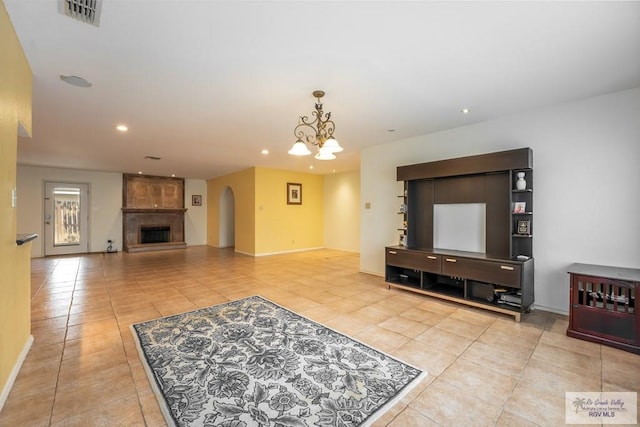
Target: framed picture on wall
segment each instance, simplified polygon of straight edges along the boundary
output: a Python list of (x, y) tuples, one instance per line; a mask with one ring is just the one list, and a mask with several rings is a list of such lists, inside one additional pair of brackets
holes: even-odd
[(302, 205), (302, 198), (301, 194), (302, 188), (302, 184), (298, 183), (287, 183), (287, 204)]
[(200, 195), (192, 195), (192, 206), (202, 206), (202, 196)]

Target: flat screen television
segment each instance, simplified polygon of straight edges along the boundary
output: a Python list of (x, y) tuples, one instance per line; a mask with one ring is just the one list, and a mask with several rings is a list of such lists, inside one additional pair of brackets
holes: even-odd
[(486, 253), (486, 203), (457, 203), (455, 204), (434, 204), (433, 230), (434, 248), (451, 250)]

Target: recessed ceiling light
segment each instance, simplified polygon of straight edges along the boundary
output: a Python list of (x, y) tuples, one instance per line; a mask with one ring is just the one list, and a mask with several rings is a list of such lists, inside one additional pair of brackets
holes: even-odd
[(269, 154), (269, 150), (268, 149), (264, 149), (260, 152), (264, 155), (265, 155)]
[(311, 165), (310, 164), (309, 169), (314, 169), (314, 167), (315, 166)]
[(142, 171), (139, 171), (138, 174), (142, 174)]
[(120, 124), (116, 126), (116, 129), (119, 131), (124, 132), (128, 131), (128, 127), (127, 126), (123, 124)]
[(171, 177), (175, 177), (175, 174), (171, 174)]
[(84, 78), (72, 75), (60, 75), (60, 79), (65, 82), (69, 84), (74, 86), (87, 88), (92, 86), (92, 83), (84, 79)]
[(470, 109), (469, 108), (465, 108), (461, 110), (461, 113), (464, 114), (468, 114), (470, 113)]

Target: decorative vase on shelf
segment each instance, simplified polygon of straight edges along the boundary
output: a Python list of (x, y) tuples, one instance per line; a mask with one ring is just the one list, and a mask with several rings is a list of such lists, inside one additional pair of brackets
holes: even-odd
[(517, 176), (516, 187), (517, 190), (522, 190), (526, 189), (526, 180), (524, 179), (525, 175), (525, 173), (523, 172), (519, 172), (515, 175)]

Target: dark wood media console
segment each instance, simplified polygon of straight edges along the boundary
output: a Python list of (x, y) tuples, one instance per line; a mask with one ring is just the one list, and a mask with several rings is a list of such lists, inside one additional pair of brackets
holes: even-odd
[(386, 261), (385, 278), (390, 287), (405, 289), (435, 297), (514, 316), (515, 320), (519, 322), (522, 314), (529, 310), (534, 300), (533, 289), (533, 259), (521, 261), (494, 259), (485, 254), (459, 251), (435, 250), (430, 251), (410, 249), (400, 246), (386, 247)]
[[(403, 206), (401, 212), (404, 221), (399, 228), (403, 245), (385, 247), (385, 278), (389, 287), (399, 288), (513, 316), (519, 322), (522, 314), (529, 311), (534, 301), (533, 217), (533, 156), (530, 147), (513, 150), (398, 167), (397, 179), (404, 182)], [(485, 212), (485, 253), (468, 252), (451, 248), (434, 248), (434, 204), (483, 204)]]

